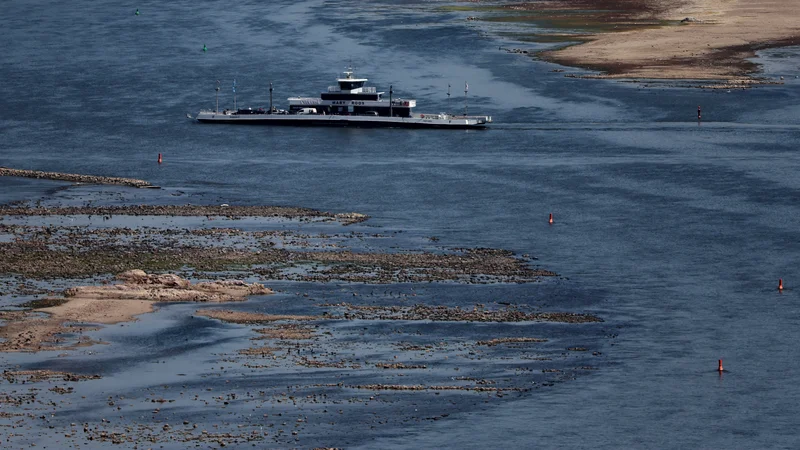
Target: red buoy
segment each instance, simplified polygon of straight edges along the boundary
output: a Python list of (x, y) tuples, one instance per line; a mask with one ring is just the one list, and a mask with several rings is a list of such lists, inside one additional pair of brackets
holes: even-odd
[(160, 152), (158, 155), (158, 164), (161, 164), (162, 162), (162, 155)]
[(722, 359), (721, 358), (718, 362), (718, 372), (722, 372), (724, 371), (722, 361)]
[(549, 224), (553, 224), (554, 222), (553, 218), (553, 214), (551, 212), (549, 215)]
[(783, 290), (783, 284), (782, 279), (779, 279), (778, 290), (781, 291)]
[(699, 119), (701, 119), (701, 108), (698, 104), (697, 113), (698, 120)]

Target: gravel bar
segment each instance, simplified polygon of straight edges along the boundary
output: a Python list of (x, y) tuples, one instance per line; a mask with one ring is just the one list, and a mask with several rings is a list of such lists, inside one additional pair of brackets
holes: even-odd
[(0, 167), (0, 176), (23, 177), (28, 178), (45, 179), (90, 184), (104, 184), (129, 186), (139, 188), (152, 188), (156, 189), (160, 188), (146, 181), (137, 179), (116, 177), (99, 176), (52, 172), (38, 171)]

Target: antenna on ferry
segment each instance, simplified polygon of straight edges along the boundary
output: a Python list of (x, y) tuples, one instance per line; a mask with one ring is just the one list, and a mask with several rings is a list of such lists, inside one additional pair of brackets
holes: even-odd
[(237, 110), (236, 97), (236, 82), (235, 77), (233, 81), (233, 86), (232, 88), (234, 96), (234, 108), (235, 112)]
[(393, 91), (393, 87), (394, 86), (390, 85), (389, 98), (389, 117), (393, 117), (393, 112), (392, 105), (393, 99), (392, 101)]
[(465, 95), (464, 111), (464, 115), (466, 118), (468, 109), (467, 108), (467, 98), (468, 88), (468, 84), (465, 80), (465, 91), (464, 89)]
[(219, 103), (218, 99), (220, 88), (220, 81), (218, 80), (216, 80), (217, 85), (216, 86), (215, 91), (216, 91), (215, 95), (216, 99), (216, 112), (218, 115), (219, 111)]
[(270, 101), (270, 110), (269, 108), (270, 114), (271, 114), (273, 110), (273, 85), (271, 81), (269, 85)]
[(447, 103), (448, 114), (452, 113), (451, 112), (450, 101), (451, 91), (450, 93), (451, 87), (451, 86), (448, 82), (448, 86), (447, 97), (448, 98)]

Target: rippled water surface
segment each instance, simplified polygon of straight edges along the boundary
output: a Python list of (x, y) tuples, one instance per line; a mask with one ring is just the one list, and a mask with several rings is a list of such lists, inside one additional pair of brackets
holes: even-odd
[[(507, 40), (486, 25), (464, 20), (470, 14), (437, 9), (448, 2), (338, 1), (139, 2), (136, 6), (107, 1), (74, 3), (34, 0), (5, 2), (0, 22), (6, 38), (0, 70), (0, 166), (141, 178), (166, 188), (162, 193), (126, 192), (131, 201), (295, 205), (331, 211), (356, 211), (373, 216), (361, 229), (400, 230), (417, 237), (437, 236), (441, 246), (502, 248), (538, 257), (536, 263), (565, 277), (540, 287), (503, 286), (493, 296), (535, 295), (543, 306), (599, 314), (614, 335), (600, 339), (603, 357), (594, 373), (520, 398), (412, 426), (397, 425), (377, 431), (363, 447), (687, 448), (792, 448), (797, 445), (800, 318), (800, 241), (797, 234), (800, 215), (800, 118), (797, 48), (762, 53), (767, 77), (785, 76), (785, 84), (748, 90), (712, 91), (568, 78), (554, 67), (497, 47), (540, 48)], [(221, 81), (220, 105), (232, 106), (231, 82), (236, 78), (238, 105), (266, 106), (270, 81), (279, 107), (289, 95), (313, 95), (328, 86), (348, 63), (382, 89), (417, 99), (421, 113), (464, 109), (463, 82), (469, 81), (468, 111), (493, 115), (496, 124), (486, 131), (452, 131), (266, 128), (199, 125), (185, 115), (214, 106), (215, 79)], [(92, 186), (58, 190), (59, 184), (0, 178), (0, 199), (73, 198), (99, 191)], [(143, 320), (157, 329), (167, 312)], [(234, 340), (243, 331), (231, 326), (224, 331)], [(715, 369), (720, 357), (729, 371), (720, 376)], [(703, 123), (696, 122), (696, 105), (703, 105)], [(779, 277), (788, 289), (776, 291)]]

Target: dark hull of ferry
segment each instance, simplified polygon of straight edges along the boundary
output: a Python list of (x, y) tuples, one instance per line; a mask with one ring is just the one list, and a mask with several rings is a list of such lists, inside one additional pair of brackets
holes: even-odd
[(206, 119), (198, 118), (198, 122), (207, 123), (249, 125), (290, 126), (311, 126), (318, 127), (323, 126), (345, 128), (343, 127), (362, 128), (386, 128), (441, 129), (485, 129), (487, 124), (434, 123), (414, 121), (399, 121), (381, 120), (359, 121), (321, 119), (313, 119), (307, 117), (295, 119), (283, 117), (279, 120), (267, 118), (262, 119), (249, 117), (245, 120), (237, 119)]

